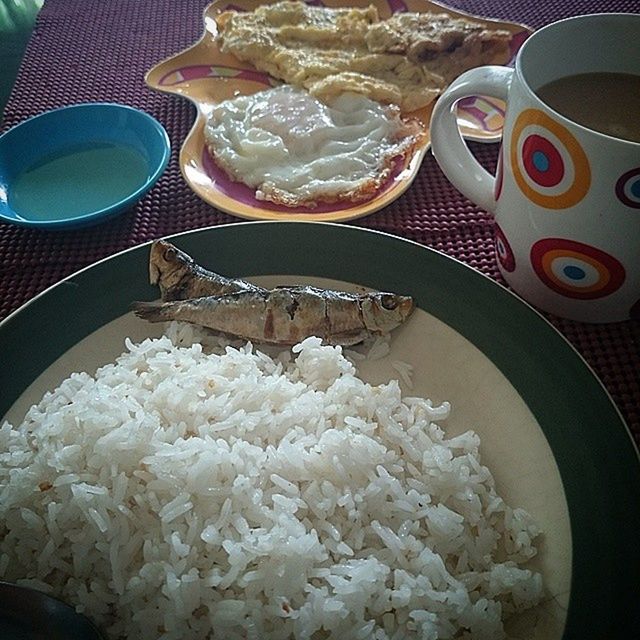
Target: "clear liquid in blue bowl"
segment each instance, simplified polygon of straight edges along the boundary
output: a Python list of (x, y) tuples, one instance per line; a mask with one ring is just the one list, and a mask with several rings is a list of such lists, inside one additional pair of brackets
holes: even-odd
[(13, 182), (8, 193), (8, 204), (20, 219), (35, 221), (70, 219), (104, 209), (125, 198), (149, 178), (149, 167), (144, 157), (133, 148), (113, 143), (79, 145), (44, 158), (20, 173)]

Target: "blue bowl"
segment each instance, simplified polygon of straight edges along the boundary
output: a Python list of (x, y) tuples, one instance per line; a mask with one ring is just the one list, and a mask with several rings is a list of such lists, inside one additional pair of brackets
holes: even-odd
[(70, 228), (95, 224), (126, 210), (141, 198), (156, 182), (168, 164), (170, 153), (169, 138), (162, 125), (146, 113), (128, 106), (110, 103), (87, 103), (65, 107), (40, 114), (21, 123), (0, 136), (0, 220), (23, 226), (52, 229)]

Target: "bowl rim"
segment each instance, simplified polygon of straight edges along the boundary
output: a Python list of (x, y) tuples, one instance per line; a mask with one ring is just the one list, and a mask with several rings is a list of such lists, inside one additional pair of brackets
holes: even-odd
[[(134, 116), (159, 137), (162, 147), (162, 153), (158, 155), (150, 155), (149, 167), (153, 169), (150, 174), (142, 184), (127, 196), (99, 209), (77, 216), (53, 220), (30, 220), (7, 216), (0, 211), (0, 221), (20, 226), (50, 229), (66, 229), (92, 224), (116, 214), (126, 209), (138, 200), (153, 187), (168, 165), (171, 152), (171, 145), (169, 136), (163, 125), (154, 117), (145, 111), (129, 105), (113, 102), (98, 101), (77, 103), (66, 105), (38, 113), (25, 119), (7, 130), (0, 135), (0, 145), (10, 134), (14, 135), (20, 128), (30, 126), (34, 121), (50, 117), (61, 112), (103, 110), (123, 111)], [(86, 139), (90, 142), (91, 138)]]

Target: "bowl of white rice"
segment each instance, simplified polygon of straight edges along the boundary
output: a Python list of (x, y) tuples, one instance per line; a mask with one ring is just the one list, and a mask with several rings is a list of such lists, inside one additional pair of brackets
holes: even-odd
[[(39, 372), (16, 370), (22, 393), (14, 393), (0, 428), (0, 579), (39, 589), (66, 601), (94, 622), (107, 639), (325, 639), (560, 638), (578, 624), (567, 610), (575, 601), (575, 547), (586, 543), (572, 531), (572, 492), (563, 478), (562, 453), (514, 381), (466, 335), (423, 305), (418, 291), (382, 283), (377, 287), (418, 293), (417, 315), (389, 338), (352, 351), (328, 346), (312, 336), (289, 350), (221, 340), (194, 326), (174, 323), (153, 329), (118, 306), (98, 312), (95, 326), (82, 326), (59, 350), (42, 356)], [(127, 277), (107, 292), (119, 300), (141, 298), (146, 273), (134, 274), (147, 256), (146, 246), (112, 259)], [(192, 246), (224, 246), (231, 231), (258, 243), (254, 222), (233, 230), (200, 232)], [(37, 309), (28, 307), (0, 326), (3, 338), (21, 332)], [(375, 285), (354, 275), (348, 281), (322, 280), (336, 286)], [(223, 253), (218, 270), (234, 276), (230, 258)], [(319, 283), (301, 270), (287, 280)], [(256, 283), (282, 282), (283, 276), (257, 277)], [(283, 225), (282, 245), (298, 225)], [(39, 304), (59, 305), (52, 290)], [(86, 296), (83, 278), (100, 277), (90, 269), (78, 276)], [(330, 225), (318, 225), (321, 231), (341, 237)]]

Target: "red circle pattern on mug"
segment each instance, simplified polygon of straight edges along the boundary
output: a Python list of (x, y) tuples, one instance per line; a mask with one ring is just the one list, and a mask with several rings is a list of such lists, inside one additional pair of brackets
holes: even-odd
[(541, 136), (536, 134), (532, 134), (525, 139), (522, 149), (522, 153), (524, 168), (531, 179), (538, 185), (545, 187), (553, 187), (559, 184), (562, 180), (565, 174), (564, 163), (560, 154), (553, 144)]
[(516, 266), (514, 254), (508, 241), (504, 233), (496, 222), (494, 231), (495, 237), (495, 248), (497, 257), (500, 264), (507, 272), (513, 272)]
[(497, 162), (495, 181), (494, 192), (494, 198), (497, 202), (502, 192), (504, 176), (503, 157), (504, 152), (504, 148), (501, 146)]
[(611, 255), (590, 245), (566, 239), (556, 238), (550, 238), (537, 241), (532, 247), (530, 255), (533, 269), (543, 283), (556, 292), (567, 297), (581, 299), (595, 299), (607, 296), (619, 289), (625, 279), (625, 270), (621, 263)]
[(515, 181), (524, 195), (535, 204), (548, 209), (565, 209), (573, 206), (582, 200), (589, 190), (591, 183), (591, 172), (588, 159), (579, 142), (568, 129), (539, 109), (525, 109), (516, 119), (511, 138), (510, 158)]
[(630, 207), (640, 209), (640, 166), (627, 172), (620, 177), (616, 184), (615, 191), (618, 198), (622, 203)]

